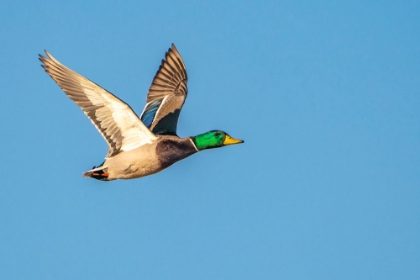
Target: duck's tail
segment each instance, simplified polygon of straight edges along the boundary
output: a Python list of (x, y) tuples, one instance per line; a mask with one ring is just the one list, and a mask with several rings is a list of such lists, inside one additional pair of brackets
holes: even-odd
[(88, 177), (103, 181), (109, 181), (108, 177), (109, 177), (107, 170), (109, 168), (101, 166), (99, 167), (95, 167), (92, 169), (83, 173), (84, 178), (85, 177)]

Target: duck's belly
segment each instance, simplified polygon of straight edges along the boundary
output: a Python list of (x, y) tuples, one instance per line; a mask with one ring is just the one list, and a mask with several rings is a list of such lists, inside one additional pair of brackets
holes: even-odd
[(141, 149), (135, 150), (129, 153), (122, 153), (115, 156), (107, 160), (103, 165), (108, 167), (107, 171), (109, 175), (108, 180), (120, 179), (130, 179), (137, 178), (153, 174), (158, 172), (164, 169), (156, 156), (152, 156), (154, 155), (146, 149)]
[(113, 175), (111, 172), (109, 174), (111, 179), (115, 178), (116, 179), (130, 179), (142, 177), (149, 175), (154, 174), (164, 169), (159, 166), (161, 165), (149, 161), (148, 163), (140, 164), (139, 163), (127, 165), (125, 169), (122, 169), (117, 172), (116, 171)]

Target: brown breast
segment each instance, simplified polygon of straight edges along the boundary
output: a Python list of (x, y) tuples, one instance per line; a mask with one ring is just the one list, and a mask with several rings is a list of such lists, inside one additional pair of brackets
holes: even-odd
[(159, 141), (156, 147), (156, 152), (159, 161), (161, 165), (162, 169), (166, 168), (174, 163), (183, 159), (197, 152), (197, 150), (192, 142), (190, 138), (179, 138), (175, 136), (165, 136), (164, 140)]

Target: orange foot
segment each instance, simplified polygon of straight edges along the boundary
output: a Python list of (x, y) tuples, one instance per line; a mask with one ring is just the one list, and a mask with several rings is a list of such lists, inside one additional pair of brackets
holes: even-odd
[(105, 173), (100, 173), (102, 174), (98, 173), (94, 172), (93, 174), (92, 172), (92, 176), (105, 177), (109, 177), (109, 174)]

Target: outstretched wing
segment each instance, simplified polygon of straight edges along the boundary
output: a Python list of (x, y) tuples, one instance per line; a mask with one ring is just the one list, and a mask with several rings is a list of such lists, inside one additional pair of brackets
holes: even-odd
[(45, 50), (47, 57), (40, 55), (40, 60), (43, 64), (42, 66), (45, 70), (67, 95), (71, 99), (83, 110), (85, 114), (92, 122), (108, 144), (108, 153), (107, 157), (111, 157), (117, 154), (121, 151), (129, 151), (145, 144), (150, 143), (157, 138), (142, 122), (128, 105), (118, 98), (98, 85), (89, 80), (66, 67), (56, 60), (52, 55)]
[(183, 105), (187, 96), (187, 76), (186, 67), (181, 57), (174, 44), (172, 46), (166, 53), (165, 58), (162, 62), (151, 84), (146, 101), (147, 103), (140, 117), (143, 122), (153, 133), (163, 135), (176, 135), (178, 118)]

